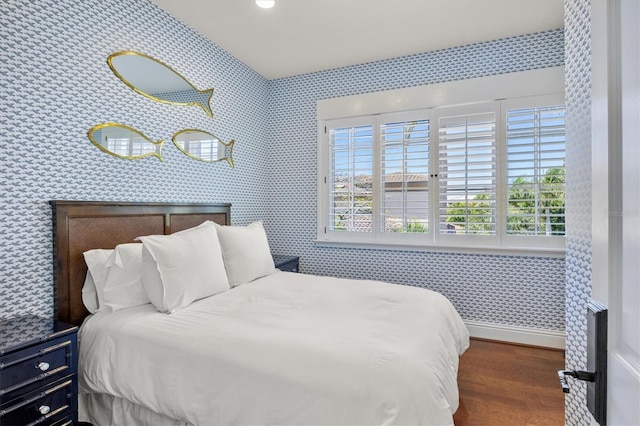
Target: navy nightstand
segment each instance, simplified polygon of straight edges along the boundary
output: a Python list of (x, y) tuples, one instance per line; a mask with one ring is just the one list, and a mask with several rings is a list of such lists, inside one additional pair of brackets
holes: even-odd
[(33, 316), (24, 316), (0, 321), (0, 425), (23, 425), (30, 424), (53, 425), (70, 425), (77, 422), (77, 335), (78, 327), (50, 319)]
[(299, 272), (299, 256), (277, 255), (272, 255), (274, 261), (275, 267), (282, 271), (293, 272)]

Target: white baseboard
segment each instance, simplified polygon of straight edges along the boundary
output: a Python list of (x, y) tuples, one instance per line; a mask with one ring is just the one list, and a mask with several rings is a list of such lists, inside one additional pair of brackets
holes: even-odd
[(528, 345), (554, 348), (565, 349), (565, 333), (563, 332), (548, 330), (501, 325), (471, 321), (464, 321), (467, 327), (472, 338), (473, 337)]

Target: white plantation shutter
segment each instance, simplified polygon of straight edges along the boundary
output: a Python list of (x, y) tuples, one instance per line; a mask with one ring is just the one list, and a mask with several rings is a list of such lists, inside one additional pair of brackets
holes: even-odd
[(192, 155), (201, 159), (205, 161), (214, 161), (218, 160), (218, 150), (219, 142), (217, 139), (209, 138), (203, 138), (199, 139), (186, 140), (185, 144), (185, 150)]
[(525, 250), (529, 252), (560, 251), (564, 249), (565, 217), (565, 112), (561, 93), (468, 104), (319, 121), (319, 137), (323, 143), (319, 152), (319, 206), (318, 240), (360, 245), (403, 245), (409, 247), (424, 247)]
[(439, 190), (439, 224), (440, 234), (463, 234), (496, 235), (496, 112), (487, 112), (462, 115), (441, 115), (439, 121), (439, 135), (438, 148), (439, 170), (438, 174)]
[(157, 147), (142, 137), (119, 137), (115, 138), (113, 137), (107, 139), (107, 149), (115, 153), (115, 154), (127, 157), (135, 156), (139, 156), (156, 151)]
[(125, 156), (131, 156), (130, 145), (130, 138), (117, 138), (111, 137), (113, 138), (105, 138), (107, 145), (107, 149), (114, 153), (118, 155)]
[(381, 232), (406, 232), (423, 233), (428, 232), (429, 193), (428, 189), (429, 157), (429, 140), (430, 124), (428, 119), (421, 120), (385, 123), (380, 126), (381, 172), (381, 199), (380, 216)]
[(143, 138), (139, 137), (131, 138), (131, 156), (140, 156), (149, 153), (156, 152), (157, 146), (153, 145)]
[(363, 126), (329, 128), (330, 166), (328, 179), (329, 193), (329, 200), (328, 231), (371, 232), (373, 225), (373, 125), (365, 125)]
[(563, 105), (545, 107), (508, 110), (506, 114), (507, 166), (507, 234), (514, 235), (552, 236), (565, 234), (565, 109)]

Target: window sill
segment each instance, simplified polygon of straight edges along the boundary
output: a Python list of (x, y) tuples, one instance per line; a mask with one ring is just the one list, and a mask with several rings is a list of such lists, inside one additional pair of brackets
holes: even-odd
[(433, 246), (402, 244), (381, 243), (327, 240), (316, 240), (314, 240), (316, 247), (330, 247), (359, 249), (380, 250), (387, 250), (421, 252), (478, 254), (510, 256), (536, 257), (555, 258), (565, 258), (565, 248), (511, 247), (479, 246), (470, 247), (450, 246)]

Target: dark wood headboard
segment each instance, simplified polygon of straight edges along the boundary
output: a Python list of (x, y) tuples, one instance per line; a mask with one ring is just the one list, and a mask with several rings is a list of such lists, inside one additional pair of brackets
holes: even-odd
[(231, 204), (178, 204), (72, 201), (50, 201), (53, 211), (54, 290), (55, 298), (55, 314), (58, 320), (79, 326), (89, 313), (83, 305), (81, 291), (85, 278), (87, 269), (82, 252), (92, 249), (111, 249), (122, 243), (129, 243), (139, 236), (156, 234), (169, 234), (198, 225), (207, 220), (229, 226)]

